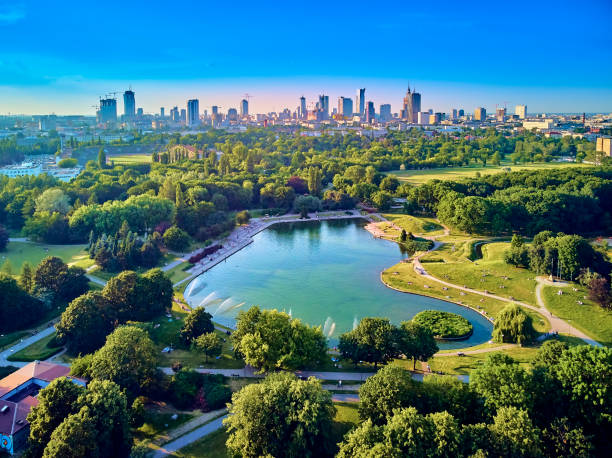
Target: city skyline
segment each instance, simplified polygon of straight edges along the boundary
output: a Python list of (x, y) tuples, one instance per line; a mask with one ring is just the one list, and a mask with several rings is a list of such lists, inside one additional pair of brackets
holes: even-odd
[[(399, 112), (408, 83), (423, 95), (422, 108), (445, 112), (456, 106), (471, 111), (479, 105), (493, 112), (496, 105), (527, 104), (532, 112), (612, 112), (612, 39), (606, 31), (612, 12), (610, 2), (603, 0), (585, 0), (578, 9), (570, 1), (531, 3), (520, 1), (507, 5), (472, 1), (469, 6), (443, 1), (434, 7), (391, 0), (382, 9), (365, 2), (338, 2), (330, 4), (313, 0), (306, 5), (262, 6), (239, 1), (232, 7), (186, 1), (183, 8), (168, 8), (161, 3), (119, 3), (112, 0), (102, 5), (86, 5), (68, 0), (57, 5), (30, 1), (0, 2), (0, 30), (4, 45), (0, 55), (0, 113), (49, 114), (94, 114), (98, 97), (110, 92), (123, 92), (131, 85), (136, 94), (138, 107), (149, 113), (158, 113), (160, 107), (186, 106), (186, 100), (199, 98), (201, 111), (214, 105), (238, 109), (244, 93), (252, 94), (248, 109), (253, 114), (297, 108), (301, 94), (313, 103), (322, 92), (335, 102), (339, 96), (354, 98), (356, 89), (367, 87), (366, 101), (391, 105), (393, 113)], [(357, 33), (339, 37), (327, 27), (340, 20), (368, 24), (371, 35), (366, 38)], [(203, 39), (185, 40), (185, 31), (196, 29)], [(412, 40), (399, 39), (410, 29)], [(311, 33), (313, 24), (322, 24)]]

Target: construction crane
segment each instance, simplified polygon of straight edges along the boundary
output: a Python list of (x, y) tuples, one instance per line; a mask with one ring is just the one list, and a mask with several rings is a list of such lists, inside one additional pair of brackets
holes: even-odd
[(245, 92), (244, 97), (248, 102), (250, 102), (250, 98), (254, 97), (253, 96), (247, 93), (246, 94)]

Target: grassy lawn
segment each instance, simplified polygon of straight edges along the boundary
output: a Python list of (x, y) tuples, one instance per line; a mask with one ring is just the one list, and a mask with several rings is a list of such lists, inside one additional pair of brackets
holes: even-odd
[(392, 213), (385, 213), (383, 216), (403, 229), (414, 234), (421, 234), (430, 236), (441, 235), (444, 233), (443, 227), (433, 218), (411, 216), (411, 215)]
[(32, 334), (28, 331), (24, 330), (19, 330), (21, 331), (16, 331), (8, 334), (4, 334), (0, 335), (0, 352), (12, 346), (15, 342)]
[(473, 242), (446, 243), (439, 249), (423, 256), (421, 261), (428, 272), (436, 277), (458, 285), (463, 285), (482, 291), (486, 290), (497, 295), (536, 305), (535, 290), (537, 283), (533, 272), (506, 264), (503, 258), (504, 253), (509, 247), (509, 243), (503, 242), (487, 243), (481, 246), (482, 252), (482, 259), (471, 261), (469, 257), (475, 258)]
[(41, 361), (46, 359), (61, 351), (63, 347), (49, 347), (48, 345), (55, 336), (55, 332), (50, 335), (17, 352), (7, 358), (10, 361), (33, 361), (37, 360)]
[[(183, 448), (172, 456), (180, 458), (226, 458), (229, 456), (225, 445), (228, 435), (224, 427)], [(346, 433), (360, 422), (357, 410), (359, 403), (340, 402), (334, 403), (337, 410), (333, 422), (332, 429), (332, 433), (335, 443), (340, 442)]]
[(88, 256), (84, 249), (87, 246), (83, 244), (71, 245), (53, 245), (24, 242), (9, 242), (6, 251), (0, 254), (0, 266), (8, 259), (13, 267), (13, 274), (17, 275), (19, 272), (23, 263), (27, 261), (34, 267), (44, 258), (48, 256), (57, 256), (67, 263), (74, 263), (82, 267), (81, 263), (85, 262)]
[(184, 262), (165, 272), (168, 276), (173, 284), (177, 283), (177, 282), (186, 278), (191, 274), (185, 271), (193, 266), (191, 263)]
[(588, 166), (587, 164), (565, 163), (556, 162), (552, 163), (538, 163), (518, 165), (514, 165), (509, 162), (503, 162), (500, 166), (490, 165), (485, 166), (472, 164), (464, 167), (455, 167), (420, 170), (399, 170), (388, 172), (388, 174), (393, 174), (401, 181), (416, 185), (422, 184), (434, 179), (443, 180), (458, 180), (464, 178), (474, 178), (478, 172), (483, 175), (488, 174), (495, 174), (503, 172), (505, 168), (510, 168), (511, 171), (544, 169)]
[[(121, 272), (108, 272), (97, 267), (89, 272), (92, 275), (105, 281), (109, 280)], [(165, 253), (162, 257), (156, 267), (161, 267), (165, 265), (178, 259), (176, 255), (168, 253)], [(131, 270), (141, 274), (151, 269), (150, 268), (138, 267)]]
[[(543, 300), (548, 310), (555, 315), (567, 321), (573, 326), (580, 330), (594, 339), (607, 346), (612, 346), (612, 311), (606, 311), (596, 304), (586, 298), (587, 294), (586, 288), (578, 284), (572, 284), (573, 288), (569, 287), (562, 288), (563, 294), (558, 296), (557, 292), (560, 288), (549, 286), (544, 287), (542, 293)], [(581, 306), (579, 300), (584, 303)], [(578, 291), (573, 291), (574, 287)]]
[(166, 432), (177, 427), (194, 418), (194, 415), (185, 413), (178, 413), (178, 417), (176, 420), (172, 420), (172, 415), (176, 412), (160, 412), (148, 410), (145, 423), (134, 431), (134, 436), (137, 441), (153, 441), (162, 439)]
[(148, 163), (152, 163), (152, 156), (147, 154), (126, 154), (124, 155), (114, 155), (107, 158), (108, 162), (114, 161), (113, 162), (118, 165), (120, 164), (124, 164), (128, 165), (131, 164)]

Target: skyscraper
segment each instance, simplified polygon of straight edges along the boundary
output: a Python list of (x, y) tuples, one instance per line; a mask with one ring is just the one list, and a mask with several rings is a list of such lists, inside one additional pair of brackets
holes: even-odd
[(382, 104), (380, 105), (379, 116), (381, 121), (383, 122), (387, 122), (391, 120), (392, 118), (391, 109), (391, 105), (389, 104)]
[(241, 117), (245, 117), (248, 116), (249, 112), (248, 107), (248, 100), (244, 99), (242, 99), (240, 105), (240, 115)]
[(482, 121), (481, 122), (486, 120), (486, 109), (482, 107), (477, 107), (474, 112), (474, 120), (478, 121)]
[(328, 119), (329, 117), (329, 96), (323, 95), (319, 95), (318, 109), (322, 112), (322, 118), (324, 119)]
[(409, 86), (403, 101), (403, 108), (401, 111), (401, 118), (411, 123), (417, 123), (418, 119), (418, 114), (421, 110), (421, 97), (420, 93), (416, 93), (413, 89), (412, 93)]
[(99, 123), (113, 123), (117, 122), (117, 102), (115, 98), (108, 98), (106, 99), (100, 99)]
[(375, 111), (374, 104), (372, 101), (368, 101), (366, 105), (365, 114), (366, 118), (366, 122), (372, 124), (375, 120)]
[(338, 98), (338, 114), (339, 114), (346, 118), (352, 118), (353, 114), (353, 100), (349, 97), (344, 97), (342, 96)]
[(497, 122), (504, 122), (506, 114), (506, 108), (502, 107), (498, 107), (497, 109), (496, 107), (496, 118)]
[(455, 120), (457, 118), (458, 114), (458, 110), (456, 109), (452, 109), (450, 115), (450, 119)]
[(365, 109), (365, 88), (362, 88), (357, 90), (356, 98), (356, 102), (355, 109), (356, 109), (358, 114), (360, 115), (364, 115)]
[(306, 119), (307, 115), (306, 100), (304, 96), (303, 96), (301, 97), (300, 98), (300, 112), (299, 114), (301, 119)]
[(200, 124), (199, 113), (199, 99), (190, 99), (187, 103), (187, 124), (189, 127), (196, 126)]
[(525, 119), (527, 116), (527, 106), (525, 105), (516, 105), (515, 109), (515, 113), (519, 118), (520, 119)]
[(123, 96), (124, 102), (124, 117), (127, 119), (131, 119), (135, 117), (136, 110), (135, 103), (135, 93), (130, 90), (124, 92)]
[(173, 122), (179, 122), (180, 120), (180, 116), (179, 111), (177, 105), (170, 110), (170, 117)]
[(165, 109), (164, 107), (160, 107), (160, 118), (164, 118), (165, 116)]
[(227, 119), (230, 121), (237, 121), (238, 119), (238, 111), (234, 108), (229, 108), (228, 110)]
[(458, 112), (458, 116), (461, 117), (465, 116), (465, 112), (464, 109), (459, 109)]

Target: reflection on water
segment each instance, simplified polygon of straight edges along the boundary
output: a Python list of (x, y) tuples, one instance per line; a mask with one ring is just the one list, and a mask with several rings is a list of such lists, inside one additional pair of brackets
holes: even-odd
[(455, 304), (427, 297), (397, 292), (384, 286), (380, 280), (380, 272), (406, 257), (397, 244), (374, 238), (363, 228), (363, 220), (338, 220), (277, 224), (255, 236), (253, 243), (194, 280), (186, 289), (186, 299), (194, 306), (204, 306), (222, 324), (231, 325), (236, 314), (254, 305), (286, 311), (312, 325), (320, 325), (324, 333), (335, 341), (340, 334), (353, 329), (363, 316), (385, 316), (395, 323), (410, 319), (417, 313), (426, 309), (435, 309), (462, 314), (474, 324), (474, 333), (467, 341), (439, 344), (443, 349), (483, 343), (490, 338), (492, 326), (487, 320), (475, 312)]

